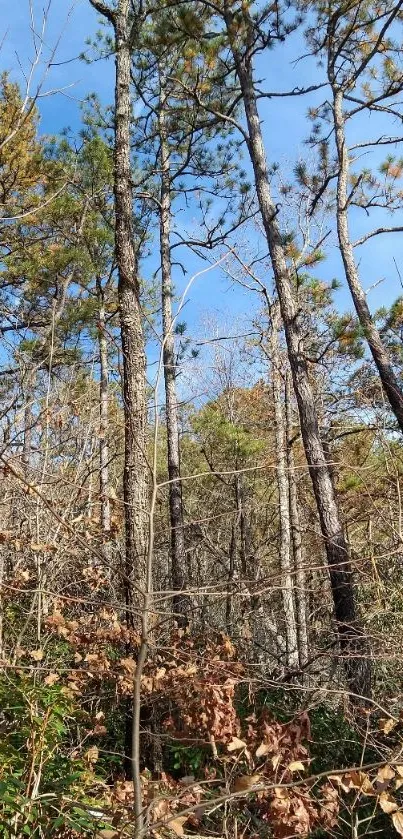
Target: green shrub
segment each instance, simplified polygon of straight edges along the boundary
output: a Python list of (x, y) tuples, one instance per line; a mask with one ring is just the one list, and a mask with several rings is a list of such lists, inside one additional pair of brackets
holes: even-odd
[(0, 681), (0, 836), (4, 839), (27, 836), (37, 839), (61, 835), (62, 830), (79, 830), (84, 834), (93, 835), (95, 825), (91, 809), (91, 790), (95, 789), (97, 780), (89, 762), (73, 749), (70, 734), (79, 725), (79, 714), (72, 699), (59, 684), (46, 685), (32, 676), (19, 675), (11, 676), (1, 674)]

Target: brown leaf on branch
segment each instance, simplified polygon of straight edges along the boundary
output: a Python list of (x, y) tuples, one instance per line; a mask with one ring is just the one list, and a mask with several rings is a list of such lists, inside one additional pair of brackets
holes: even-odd
[(259, 747), (257, 749), (255, 753), (256, 757), (261, 757), (267, 755), (271, 750), (270, 746), (269, 745), (265, 743), (261, 743)]
[(389, 814), (397, 810), (398, 806), (395, 800), (387, 792), (383, 791), (379, 798), (379, 804), (383, 812)]
[(249, 776), (247, 775), (243, 775), (236, 778), (234, 782), (232, 787), (232, 791), (235, 792), (247, 791), (251, 789), (260, 782), (261, 775), (256, 773)]
[(243, 749), (247, 747), (247, 744), (242, 740), (234, 736), (228, 745), (226, 749), (230, 752), (237, 751)]
[(134, 660), (134, 659), (127, 657), (129, 658), (124, 658), (120, 659), (120, 665), (129, 673), (133, 675), (136, 669), (136, 664)]
[(303, 771), (306, 769), (301, 761), (292, 761), (287, 767), (287, 768), (290, 772)]
[(385, 765), (378, 770), (376, 780), (378, 782), (385, 783), (383, 782), (392, 780), (395, 776), (395, 772), (393, 768), (389, 765)]
[(392, 814), (392, 821), (395, 828), (395, 829), (399, 835), (403, 836), (403, 811), (399, 811)]
[(176, 835), (181, 837), (185, 835), (183, 827), (187, 820), (186, 815), (181, 817), (176, 817), (175, 819), (169, 820), (168, 825), (169, 829), (173, 831)]
[(329, 775), (328, 780), (335, 782), (344, 792), (348, 792), (352, 790), (358, 790), (368, 795), (375, 795), (376, 793), (374, 788), (368, 776), (364, 773), (360, 771), (345, 772), (343, 775)]

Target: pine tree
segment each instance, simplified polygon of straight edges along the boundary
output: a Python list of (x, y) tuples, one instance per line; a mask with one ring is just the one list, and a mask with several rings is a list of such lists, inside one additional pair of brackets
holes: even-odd
[[(339, 246), (345, 274), (358, 318), (382, 383), (383, 388), (399, 426), (403, 431), (403, 391), (387, 348), (368, 305), (367, 298), (361, 283), (355, 250), (375, 235), (402, 230), (401, 226), (381, 227), (366, 234), (354, 244), (350, 229), (349, 212), (353, 204), (371, 210), (373, 194), (376, 207), (383, 206), (393, 211), (396, 200), (401, 201), (391, 188), (383, 189), (374, 174), (367, 170), (356, 172), (352, 161), (354, 148), (376, 149), (377, 144), (394, 143), (393, 138), (382, 137), (377, 140), (360, 143), (349, 150), (346, 132), (354, 116), (366, 112), (388, 112), (390, 98), (401, 91), (402, 83), (398, 62), (401, 49), (394, 30), (402, 18), (403, 4), (394, 2), (375, 3), (361, 0), (353, 6), (348, 2), (327, 5), (313, 4), (316, 13), (314, 25), (308, 29), (308, 41), (314, 54), (324, 59), (332, 98), (331, 107), (327, 103), (315, 109), (315, 122), (320, 127), (320, 117), (333, 125), (336, 159), (332, 167), (330, 182), (336, 183), (336, 215)], [(328, 145), (318, 133), (312, 141), (316, 145)], [(319, 191), (322, 196), (324, 191), (321, 186)]]
[[(222, 18), (245, 112), (246, 128), (241, 127), (253, 167), (258, 201), (271, 259), (287, 343), (288, 354), (299, 412), (302, 437), (316, 501), (328, 562), (338, 635), (345, 666), (347, 679), (352, 696), (367, 696), (370, 691), (370, 672), (366, 642), (357, 618), (348, 546), (321, 438), (313, 392), (309, 378), (297, 302), (294, 294), (293, 269), (288, 262), (279, 225), (278, 212), (271, 195), (269, 173), (257, 104), (257, 95), (254, 77), (253, 62), (256, 52), (266, 47), (275, 37), (282, 38), (287, 34), (279, 18), (277, 6), (274, 13), (269, 10), (253, 15), (246, 4), (236, 7), (225, 1), (222, 10)], [(264, 24), (270, 34), (264, 35)]]

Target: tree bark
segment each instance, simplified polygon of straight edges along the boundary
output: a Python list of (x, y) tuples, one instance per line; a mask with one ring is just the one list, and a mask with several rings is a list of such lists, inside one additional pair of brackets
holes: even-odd
[[(115, 235), (115, 249), (118, 272), (118, 294), (123, 364), (123, 396), (125, 427), (125, 446), (123, 484), (123, 494), (125, 510), (125, 574), (124, 578), (127, 620), (129, 626), (141, 627), (143, 610), (147, 601), (147, 547), (148, 469), (146, 449), (147, 441), (146, 365), (138, 273), (138, 254), (135, 249), (134, 242), (130, 147), (131, 131), (131, 105), (130, 84), (131, 76), (132, 28), (134, 24), (130, 25), (130, 0), (119, 0), (113, 19), (115, 34), (115, 128), (114, 161)], [(141, 827), (143, 820), (140, 770), (138, 749), (139, 739), (138, 704), (134, 696), (132, 708), (126, 712), (126, 767), (130, 759), (134, 787), (136, 836)]]
[(285, 623), (285, 632), (287, 644), (287, 667), (297, 669), (299, 665), (297, 627), (295, 609), (293, 580), (291, 558), (291, 534), (289, 488), (287, 472), (287, 445), (282, 401), (281, 397), (282, 389), (279, 342), (278, 337), (279, 320), (277, 306), (273, 305), (271, 314), (272, 328), (270, 344), (272, 392), (274, 411), (275, 440), (276, 452), (276, 470), (279, 505), (280, 539), (279, 554), (280, 562), (282, 595)]
[(237, 543), (236, 533), (237, 529), (237, 523), (235, 520), (232, 525), (230, 542), (228, 551), (229, 559), (229, 563), (226, 598), (226, 614), (225, 618), (227, 633), (230, 635), (233, 631), (233, 592), (235, 575)]
[(309, 645), (307, 621), (307, 604), (306, 581), (301, 529), (294, 457), (293, 449), (292, 406), (292, 385), (290, 372), (287, 364), (286, 375), (285, 394), (286, 429), (287, 447), (287, 457), (289, 492), (289, 500), (293, 561), (295, 572), (295, 593), (297, 621), (299, 660), (300, 667), (304, 668), (309, 658)]
[(339, 245), (346, 277), (359, 321), (364, 333), (381, 380), (382, 386), (401, 431), (403, 431), (403, 393), (394, 371), (389, 355), (371, 315), (364, 290), (361, 285), (349, 231), (348, 216), (349, 170), (349, 157), (345, 134), (345, 124), (343, 110), (343, 91), (337, 87), (333, 87), (333, 110), (336, 145), (339, 164), (337, 186), (337, 225)]
[(108, 438), (109, 428), (108, 369), (108, 350), (106, 334), (105, 309), (104, 296), (101, 281), (97, 279), (97, 289), (99, 305), (98, 320), (98, 338), (100, 371), (99, 394), (99, 454), (100, 476), (101, 527), (104, 546), (106, 547), (110, 539), (111, 521), (109, 475), (109, 442)]
[(173, 610), (180, 626), (186, 624), (190, 602), (185, 593), (186, 583), (186, 557), (179, 438), (178, 407), (176, 384), (176, 371), (175, 340), (173, 330), (172, 299), (173, 293), (170, 247), (171, 217), (171, 196), (170, 153), (166, 130), (166, 94), (162, 72), (160, 70), (160, 98), (158, 118), (159, 128), (161, 172), (160, 214), (161, 293), (163, 337), (163, 360), (166, 414), (167, 458), (169, 485), (169, 498), (172, 588), (177, 593), (173, 600)]
[(245, 511), (244, 488), (244, 483), (242, 474), (237, 472), (234, 477), (234, 487), (235, 501), (239, 526), (239, 545), (240, 571), (243, 578), (246, 579), (248, 575), (248, 551), (249, 547), (248, 542), (248, 532)]
[(123, 491), (125, 510), (125, 537), (126, 593), (129, 621), (134, 622), (134, 614), (142, 605), (146, 571), (147, 497), (148, 473), (146, 450), (146, 366), (138, 274), (138, 257), (134, 245), (130, 150), (131, 120), (130, 72), (131, 62), (130, 24), (129, 20), (130, 0), (120, 0), (114, 18), (116, 43), (115, 128), (114, 165), (115, 225), (115, 244), (118, 273), (118, 292), (123, 364), (123, 395), (125, 426), (125, 450), (123, 484)]
[[(92, 6), (109, 21), (113, 28), (115, 39), (114, 195), (115, 203), (115, 253), (118, 272), (118, 295), (123, 365), (122, 390), (125, 426), (125, 440), (123, 486), (125, 517), (125, 565), (123, 579), (126, 607), (126, 618), (129, 626), (141, 629), (148, 600), (147, 581), (147, 566), (148, 518), (148, 468), (146, 447), (147, 441), (146, 364), (138, 272), (138, 253), (135, 248), (135, 234), (133, 222), (133, 205), (130, 146), (131, 136), (131, 57), (138, 19), (131, 20), (132, 0), (119, 0), (113, 11), (101, 0), (89, 0)], [(134, 787), (136, 836), (143, 824), (141, 785), (138, 750), (139, 732), (137, 716), (137, 704), (134, 699), (130, 708), (127, 700), (125, 715), (125, 768), (130, 764)], [(128, 654), (134, 654), (129, 647)]]
[[(327, 556), (338, 636), (350, 694), (368, 696), (370, 692), (370, 668), (366, 640), (357, 620), (349, 552), (320, 436), (314, 396), (310, 383), (306, 359), (303, 348), (303, 337), (291, 271), (288, 267), (277, 218), (277, 209), (272, 199), (267, 164), (255, 94), (251, 54), (254, 49), (248, 47), (245, 53), (240, 50), (237, 41), (237, 26), (233, 24), (233, 16), (227, 5), (224, 17), (241, 90), (248, 130), (248, 150), (253, 168), (260, 211), (269, 249), (285, 333), (294, 389), (298, 406), (302, 436)], [(253, 43), (253, 22), (249, 20), (251, 31), (249, 39)]]
[(36, 379), (36, 373), (33, 365), (27, 372), (26, 380), (26, 384), (24, 388), (24, 396), (25, 400), (24, 417), (23, 443), (22, 456), (22, 461), (25, 477), (27, 477), (31, 468), (32, 446), (32, 433), (35, 421), (32, 409), (32, 404)]

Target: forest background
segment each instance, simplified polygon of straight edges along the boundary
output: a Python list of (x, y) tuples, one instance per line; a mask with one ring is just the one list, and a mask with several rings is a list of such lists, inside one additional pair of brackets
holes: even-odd
[(258, 837), (403, 835), (402, 680), (402, 282), (402, 40), (403, 2), (249, 2), (94, 0), (75, 2), (22, 0), (5, 8), (0, 57), (0, 333), (1, 500), (0, 513), (0, 835), (7, 837), (147, 836)]

